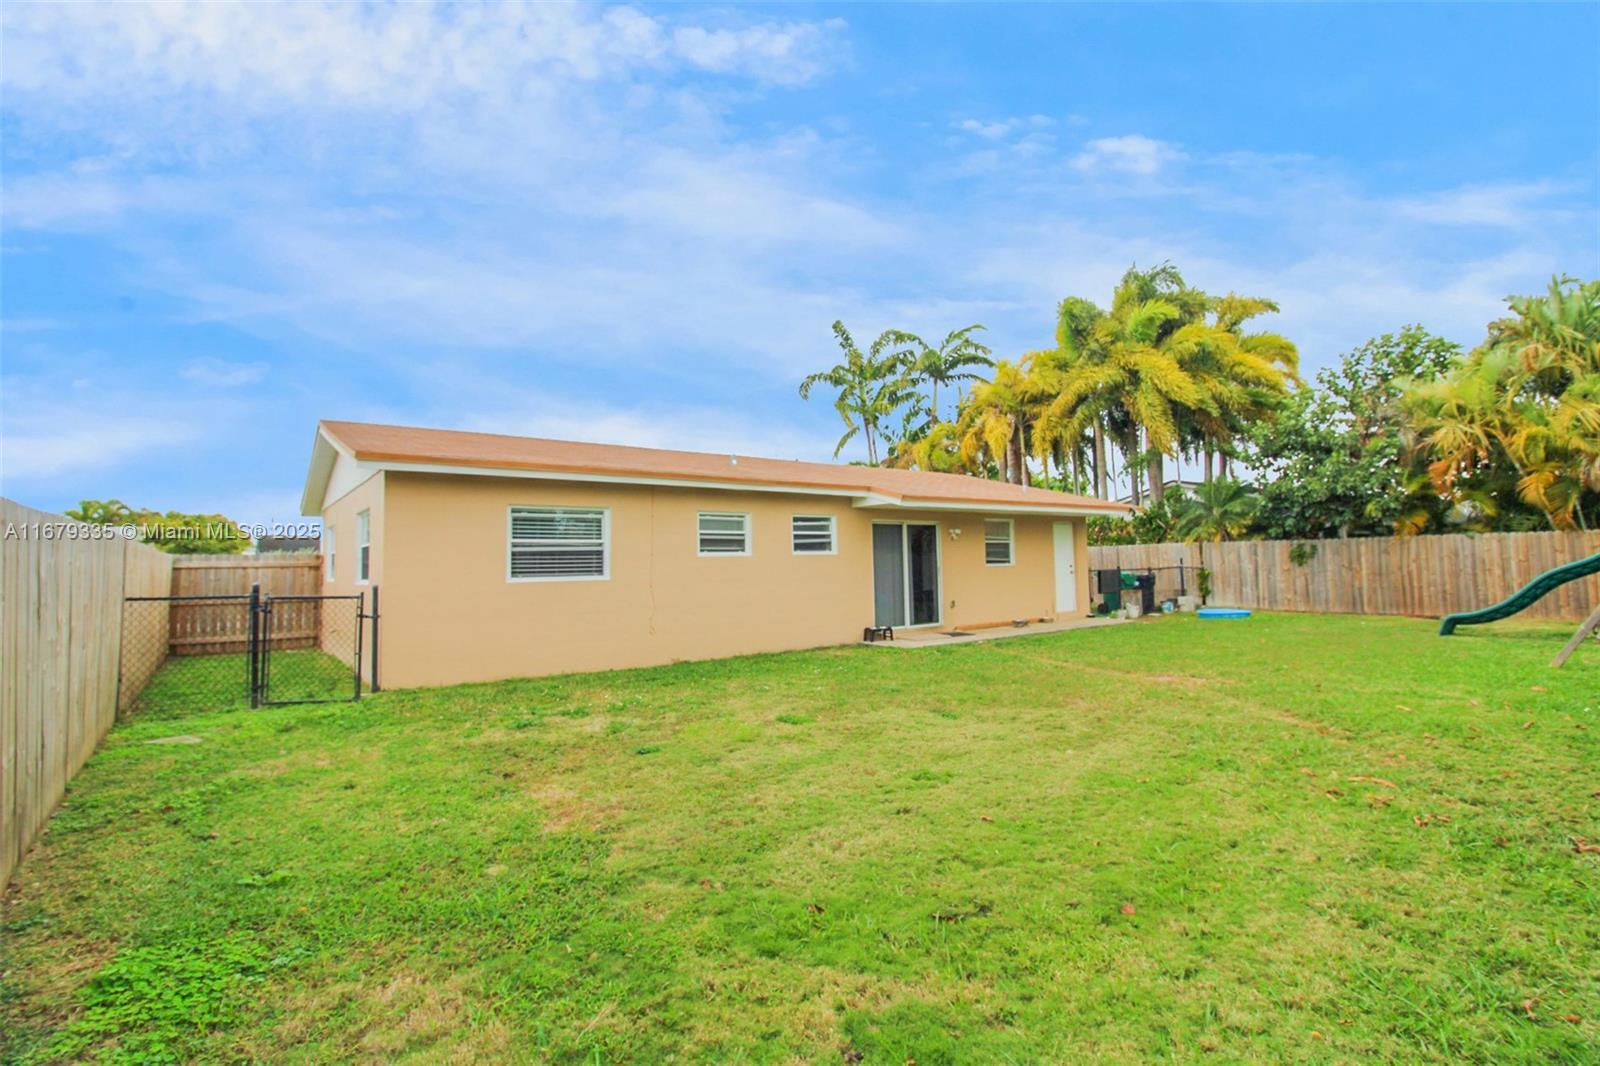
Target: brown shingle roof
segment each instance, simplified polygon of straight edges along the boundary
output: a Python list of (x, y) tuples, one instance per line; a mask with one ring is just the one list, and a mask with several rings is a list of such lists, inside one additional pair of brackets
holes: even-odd
[(1125, 504), (963, 475), (623, 446), (492, 434), (325, 420), (321, 429), (363, 461), (396, 462), (695, 481), (833, 490), (883, 496), (900, 500), (1012, 507), (1078, 508), (1120, 515), (1130, 510)]

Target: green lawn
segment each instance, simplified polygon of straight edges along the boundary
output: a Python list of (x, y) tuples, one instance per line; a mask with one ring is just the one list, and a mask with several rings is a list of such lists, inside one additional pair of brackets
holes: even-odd
[[(248, 656), (241, 654), (199, 656), (170, 656), (141, 691), (129, 715), (140, 720), (186, 717), (199, 713), (249, 708)], [(350, 699), (354, 691), (354, 670), (332, 655), (319, 650), (274, 650), (269, 657), (267, 699), (276, 702)]]
[[(1600, 1041), (1600, 853), (1579, 852), (1573, 838), (1600, 840), (1600, 647), (1583, 647), (1562, 672), (1544, 666), (1571, 627), (1495, 625), (1440, 640), (1425, 620), (1265, 615), (1239, 624), (1167, 620), (915, 653), (856, 647), (628, 672), (380, 695), (357, 703), (224, 711), (120, 725), (82, 775), (5, 901), (0, 1059), (445, 1060), (948, 1062), (1036, 1061), (1595, 1062)], [(146, 743), (175, 733), (201, 737), (194, 746)]]

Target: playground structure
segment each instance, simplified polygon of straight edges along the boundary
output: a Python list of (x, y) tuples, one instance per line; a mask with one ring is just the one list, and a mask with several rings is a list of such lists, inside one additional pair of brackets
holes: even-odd
[[(1446, 615), (1441, 622), (1440, 635), (1449, 637), (1458, 626), (1482, 624), (1500, 620), (1521, 612), (1555, 589), (1569, 582), (1600, 574), (1600, 553), (1553, 568), (1539, 575), (1505, 600), (1483, 609)], [(1600, 603), (1581, 625), (1551, 664), (1555, 668), (1562, 666), (1585, 638), (1600, 629)]]

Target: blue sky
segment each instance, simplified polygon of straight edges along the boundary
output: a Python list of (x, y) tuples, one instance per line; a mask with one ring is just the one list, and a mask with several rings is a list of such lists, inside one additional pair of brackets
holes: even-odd
[(936, 335), (977, 320), (1001, 357), (1049, 344), (1054, 304), (1068, 293), (1103, 301), (1126, 266), (1173, 260), (1196, 285), (1278, 299), (1273, 327), (1294, 338), (1313, 371), (1367, 337), (1415, 321), (1471, 345), (1508, 293), (1540, 290), (1552, 274), (1600, 275), (1600, 7), (1592, 5), (466, 7), (9, 5), (4, 10), (0, 231), (0, 471), (6, 496), (56, 511), (88, 496), (265, 521), (294, 519), (316, 419), (346, 418), (825, 459), (839, 431), (828, 404), (795, 396), (800, 377), (835, 360), (828, 325), (840, 317), (861, 337), (894, 326)]

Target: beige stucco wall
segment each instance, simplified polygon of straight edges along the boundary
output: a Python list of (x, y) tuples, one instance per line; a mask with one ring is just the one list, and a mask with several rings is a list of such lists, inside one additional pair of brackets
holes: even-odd
[[(323, 595), (352, 595), (364, 592), (370, 605), (371, 589), (382, 582), (384, 559), (385, 502), (384, 479), (388, 476), (380, 471), (327, 505), (322, 516), (325, 531), (331, 528), (335, 563), (334, 580), (328, 580), (326, 558), (323, 562)], [(344, 605), (326, 604), (322, 612), (322, 649), (348, 662), (354, 657), (354, 613)], [(370, 513), (369, 580), (364, 583), (357, 580), (358, 570), (357, 515), (365, 509)], [(370, 658), (371, 649), (370, 636), (363, 634), (363, 659)], [(362, 673), (367, 684), (371, 679), (371, 662), (364, 662)]]
[[(847, 500), (818, 496), (587, 484), (526, 479), (389, 472), (378, 487), (369, 483), (328, 511), (339, 540), (338, 587), (347, 580), (346, 553), (354, 551), (354, 512), (370, 505), (374, 523), (374, 582), (383, 584), (382, 677), (386, 688), (627, 667), (857, 641), (872, 617), (871, 521), (928, 521), (939, 525), (944, 627), (1055, 617), (1052, 518), (1016, 518), (1015, 564), (1001, 568), (984, 565), (982, 514), (885, 512), (853, 508)], [(602, 507), (610, 509), (610, 576), (607, 580), (512, 582), (506, 578), (508, 508), (514, 505)], [(697, 513), (703, 510), (742, 511), (752, 515), (752, 555), (701, 558), (696, 551)], [(791, 551), (790, 520), (794, 514), (832, 514), (838, 522), (837, 555), (796, 555)], [(1082, 519), (1071, 519), (1075, 527), (1078, 616), (1088, 611), (1088, 561)]]

